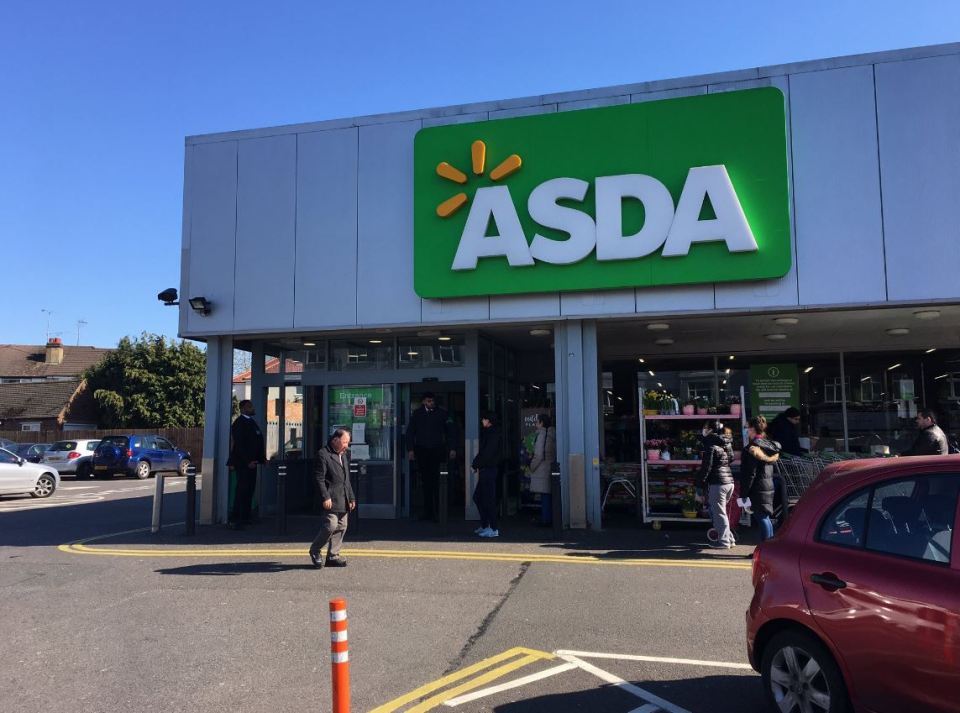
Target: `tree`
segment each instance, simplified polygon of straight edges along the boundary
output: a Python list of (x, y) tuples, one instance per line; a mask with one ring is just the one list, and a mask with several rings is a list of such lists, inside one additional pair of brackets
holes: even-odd
[(144, 333), (138, 338), (122, 337), (116, 349), (85, 373), (88, 387), (98, 406), (101, 425), (107, 428), (141, 428), (194, 427), (203, 425), (206, 364), (206, 354), (193, 343), (166, 339), (157, 335)]

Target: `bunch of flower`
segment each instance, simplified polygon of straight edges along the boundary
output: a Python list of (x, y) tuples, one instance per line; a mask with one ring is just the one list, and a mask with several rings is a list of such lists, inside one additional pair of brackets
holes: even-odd
[(645, 449), (650, 450), (663, 450), (669, 447), (670, 443), (669, 439), (649, 439), (644, 442)]
[(643, 401), (645, 409), (659, 409), (664, 395), (655, 390), (647, 390), (644, 394)]

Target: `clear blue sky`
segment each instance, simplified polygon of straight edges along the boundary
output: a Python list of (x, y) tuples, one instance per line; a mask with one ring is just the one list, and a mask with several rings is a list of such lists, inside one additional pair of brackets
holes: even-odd
[(46, 309), (53, 311), (50, 330), (74, 345), (78, 320), (85, 319), (81, 343), (110, 347), (123, 335), (145, 331), (176, 335), (176, 313), (154, 299), (159, 289), (178, 285), (184, 137), (188, 135), (587, 88), (960, 40), (960, 2), (817, 0), (790, 3), (762, 1), (589, 2), (502, 0), (482, 2), (241, 2), (128, 2), (5, 0), (0, 6), (0, 237), (4, 255), (1, 343), (42, 343), (46, 330)]

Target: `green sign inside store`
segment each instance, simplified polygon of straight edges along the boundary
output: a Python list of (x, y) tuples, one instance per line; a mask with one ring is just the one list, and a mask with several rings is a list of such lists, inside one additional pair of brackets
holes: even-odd
[(415, 291), (423, 298), (588, 290), (769, 279), (784, 276), (791, 266), (786, 147), (783, 94), (774, 87), (424, 129), (415, 137)]

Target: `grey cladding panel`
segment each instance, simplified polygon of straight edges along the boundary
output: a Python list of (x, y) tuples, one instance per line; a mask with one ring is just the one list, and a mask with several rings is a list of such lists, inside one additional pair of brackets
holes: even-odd
[(188, 293), (181, 295), (185, 303), (190, 297), (206, 297), (213, 305), (211, 315), (203, 316), (183, 307), (181, 312), (185, 317), (184, 334), (230, 332), (233, 328), (234, 304), (234, 273), (236, 221), (237, 163), (237, 143), (232, 141), (192, 146), (188, 163), (189, 176), (186, 181), (190, 194), (188, 199), (190, 207), (189, 236)]
[(296, 193), (296, 135), (274, 137), (241, 141), (239, 147), (235, 330), (240, 331), (257, 329), (292, 328), (294, 312), (294, 277)]
[(297, 202), (295, 328), (318, 328), (356, 325), (357, 299), (357, 214), (358, 128), (299, 134), (297, 149)]
[(912, 300), (960, 297), (960, 227), (956, 209), (960, 188), (960, 55), (876, 65), (876, 76), (881, 176), (886, 247), (888, 290), (890, 300)]
[(790, 79), (795, 212), (800, 298), (802, 305), (885, 301), (886, 297), (883, 256), (884, 252), (880, 197), (873, 76), (873, 67), (864, 66), (797, 75)]
[(419, 121), (360, 127), (359, 140), (359, 197), (358, 268), (361, 279), (357, 286), (358, 302), (357, 311), (359, 324), (419, 323), (421, 319), (421, 302), (413, 288), (413, 137), (421, 125)]

